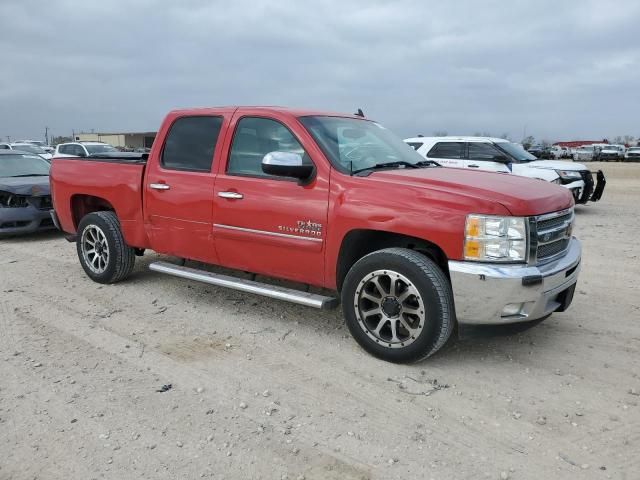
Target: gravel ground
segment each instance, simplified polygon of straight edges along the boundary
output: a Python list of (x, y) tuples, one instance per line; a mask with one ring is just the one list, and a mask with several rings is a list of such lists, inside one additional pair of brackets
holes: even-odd
[(640, 263), (638, 256), (640, 185), (640, 164), (601, 164), (609, 180), (602, 202), (577, 208), (576, 235), (583, 240), (583, 268), (572, 308), (531, 328), (482, 328), (466, 332), (465, 338), (428, 361), (409, 366), (391, 365), (364, 354), (350, 337), (338, 311), (328, 313), (151, 273), (146, 266), (158, 257), (152, 253), (139, 260), (130, 281), (107, 287), (91, 282), (80, 268), (74, 247), (55, 233), (0, 241), (0, 479), (126, 479), (130, 478), (301, 479), (569, 479), (639, 479), (640, 466)]

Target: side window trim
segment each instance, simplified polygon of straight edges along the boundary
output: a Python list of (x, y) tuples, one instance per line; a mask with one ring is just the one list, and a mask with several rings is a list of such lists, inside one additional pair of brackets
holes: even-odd
[(226, 158), (223, 173), (228, 176), (231, 176), (271, 180), (293, 182), (298, 182), (298, 180), (293, 178), (272, 176), (265, 174), (257, 174), (237, 172), (229, 172), (230, 161), (236, 135), (238, 134), (240, 122), (244, 119), (248, 118), (253, 119), (260, 119), (272, 121), (277, 123), (287, 130), (292, 137), (300, 146), (315, 169), (317, 167), (304, 147), (303, 143), (293, 131), (286, 124), (281, 121), (268, 116), (256, 114), (245, 114), (247, 115), (242, 115), (235, 120), (233, 131), (226, 154)]

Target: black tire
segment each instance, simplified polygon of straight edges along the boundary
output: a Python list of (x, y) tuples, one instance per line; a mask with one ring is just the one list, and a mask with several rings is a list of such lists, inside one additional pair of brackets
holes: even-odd
[[(135, 249), (126, 245), (122, 235), (119, 222), (114, 212), (108, 211), (101, 211), (88, 214), (81, 221), (78, 228), (76, 244), (79, 260), (85, 272), (93, 281), (105, 284), (116, 283), (126, 278), (134, 268), (135, 260)], [(87, 254), (90, 246), (85, 242), (90, 232), (94, 235), (100, 232), (104, 235), (101, 245), (106, 242), (107, 248), (102, 249), (106, 252), (106, 260), (99, 259), (97, 269), (95, 264), (91, 265), (89, 259), (91, 254)]]
[[(345, 279), (341, 293), (343, 310), (346, 323), (355, 340), (368, 352), (374, 356), (395, 363), (408, 363), (420, 361), (432, 355), (445, 345), (451, 336), (456, 324), (452, 290), (449, 281), (437, 264), (423, 254), (403, 248), (389, 248), (374, 252), (360, 259), (349, 271)], [(389, 286), (389, 294), (396, 293), (397, 308), (387, 318), (386, 302), (389, 297), (377, 288), (380, 293), (380, 299), (376, 299), (380, 308), (362, 310), (363, 302), (372, 295), (363, 293), (373, 282), (376, 275), (399, 279), (394, 281), (393, 292)], [(398, 339), (404, 328), (406, 342), (385, 340), (370, 328), (370, 323), (390, 321), (394, 316), (412, 320), (412, 330), (405, 329), (402, 324), (396, 322), (392, 330), (394, 338)], [(404, 317), (405, 306), (404, 302), (414, 301), (417, 308), (411, 308), (418, 313), (423, 313), (423, 317)], [(397, 291), (404, 286), (406, 292), (410, 289), (419, 293), (402, 301)], [(376, 318), (376, 314), (364, 315), (374, 310), (384, 311)], [(377, 323), (377, 329), (379, 333), (383, 331)], [(390, 322), (387, 331), (392, 331)], [(394, 308), (393, 299), (390, 307)], [(413, 336), (411, 332), (419, 332)]]

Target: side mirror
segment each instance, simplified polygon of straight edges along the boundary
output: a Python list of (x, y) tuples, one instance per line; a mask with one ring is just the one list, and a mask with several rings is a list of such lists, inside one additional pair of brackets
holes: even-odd
[(509, 160), (506, 156), (502, 155), (496, 155), (493, 157), (493, 161), (504, 163), (507, 163)]
[(87, 157), (87, 154), (83, 151), (81, 152), (80, 152), (78, 156), (81, 157)]
[(291, 152), (285, 152), (275, 151), (267, 154), (263, 157), (262, 164), (262, 168), (263, 172), (270, 175), (296, 178), (300, 180), (305, 180), (310, 178), (314, 170), (313, 164), (303, 164), (303, 157), (299, 154)]

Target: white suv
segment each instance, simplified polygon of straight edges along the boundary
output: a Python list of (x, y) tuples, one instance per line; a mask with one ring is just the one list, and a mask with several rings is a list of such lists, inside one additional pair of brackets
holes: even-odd
[(117, 149), (103, 142), (72, 142), (68, 143), (63, 143), (56, 146), (54, 157), (88, 157), (89, 155), (113, 152), (117, 152)]
[(474, 169), (512, 174), (560, 184), (571, 191), (577, 204), (600, 200), (606, 182), (602, 171), (597, 172), (598, 183), (596, 187), (592, 174), (584, 165), (572, 162), (552, 160), (539, 160), (525, 150), (522, 146), (503, 139), (486, 137), (417, 137), (404, 140), (421, 155), (446, 167)]

